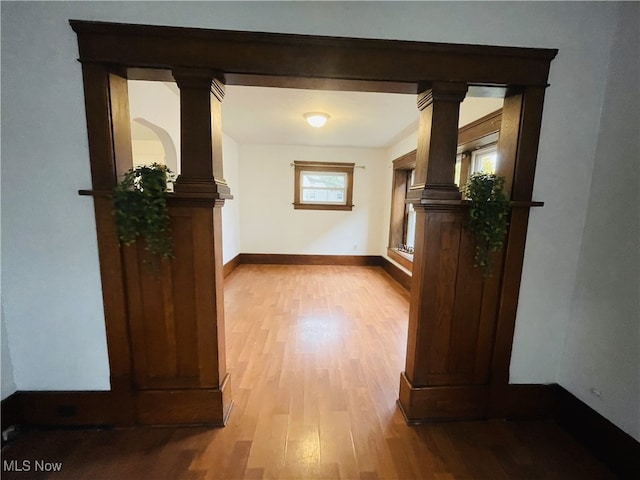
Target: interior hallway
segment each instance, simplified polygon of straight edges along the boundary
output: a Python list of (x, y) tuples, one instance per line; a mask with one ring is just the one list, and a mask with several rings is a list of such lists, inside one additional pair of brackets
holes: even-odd
[[(231, 375), (234, 405), (227, 428), (145, 428), (99, 431), (30, 431), (3, 452), (3, 460), (30, 460), (32, 469), (27, 473), (3, 473), (3, 478), (126, 479), (316, 479), (584, 479), (613, 478), (603, 466), (554, 423), (545, 421), (512, 422), (496, 421), (437, 423), (415, 427), (407, 427), (396, 404), (399, 375), (404, 367), (409, 295), (379, 267), (241, 265), (227, 278), (225, 288), (227, 360)], [(60, 473), (34, 472), (34, 460), (64, 462)]]

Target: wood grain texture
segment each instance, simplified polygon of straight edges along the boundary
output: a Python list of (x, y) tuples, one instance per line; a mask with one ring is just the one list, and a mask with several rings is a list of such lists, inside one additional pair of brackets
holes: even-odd
[(323, 255), (301, 254), (270, 254), (248, 253), (240, 253), (239, 258), (240, 264), (262, 264), (285, 265), (329, 265), (362, 266), (377, 266), (381, 264), (380, 256), (376, 255)]
[(44, 459), (63, 463), (62, 472), (3, 472), (2, 480), (25, 479), (127, 480), (346, 479), (550, 479), (614, 479), (612, 474), (560, 428), (550, 421), (519, 422), (491, 421), (436, 423), (414, 427), (407, 426), (397, 405), (397, 374), (403, 367), (409, 296), (378, 267), (241, 265), (227, 278), (225, 290), (229, 371), (234, 379), (234, 408), (226, 428), (144, 428), (80, 431), (28, 431), (3, 452), (3, 461)]
[[(87, 62), (100, 62), (124, 65), (136, 68), (150, 68), (159, 73), (159, 79), (164, 78), (161, 72), (173, 66), (186, 66), (213, 69), (224, 74), (228, 84), (237, 81), (244, 85), (254, 83), (254, 77), (266, 77), (275, 86), (282, 86), (292, 77), (316, 80), (351, 81), (362, 87), (372, 83), (381, 91), (398, 92), (399, 84), (407, 84), (413, 88), (400, 87), (401, 93), (417, 93), (429, 81), (458, 81), (481, 85), (546, 85), (550, 61), (557, 55), (557, 50), (416, 42), (214, 30), (190, 28), (132, 25), (71, 20), (71, 26), (78, 36), (80, 60)], [(276, 84), (278, 76), (282, 83)]]

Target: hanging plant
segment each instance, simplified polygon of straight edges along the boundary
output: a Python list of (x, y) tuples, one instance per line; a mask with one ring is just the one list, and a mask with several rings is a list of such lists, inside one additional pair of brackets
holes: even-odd
[(138, 166), (126, 172), (122, 181), (115, 187), (113, 195), (113, 212), (115, 221), (117, 237), (121, 244), (128, 245), (136, 241), (138, 237), (144, 238), (146, 250), (152, 254), (168, 257), (172, 257), (172, 241), (169, 215), (166, 201), (168, 196), (167, 183), (173, 181), (174, 177), (171, 171), (165, 165), (155, 164)]
[(472, 174), (463, 190), (469, 202), (467, 227), (470, 231), (475, 242), (475, 266), (482, 268), (484, 277), (490, 277), (492, 272), (491, 253), (499, 250), (503, 247), (504, 239), (507, 229), (510, 204), (504, 194), (503, 189), (505, 181), (504, 177), (480, 172)]

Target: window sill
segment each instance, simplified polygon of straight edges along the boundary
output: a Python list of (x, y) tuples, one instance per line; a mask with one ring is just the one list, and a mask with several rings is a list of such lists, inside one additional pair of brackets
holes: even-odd
[(344, 205), (322, 204), (307, 204), (293, 203), (294, 209), (309, 210), (335, 210), (348, 211), (352, 211), (353, 205)]
[(410, 271), (412, 271), (413, 263), (413, 255), (400, 251), (395, 248), (388, 248), (387, 253), (389, 257)]

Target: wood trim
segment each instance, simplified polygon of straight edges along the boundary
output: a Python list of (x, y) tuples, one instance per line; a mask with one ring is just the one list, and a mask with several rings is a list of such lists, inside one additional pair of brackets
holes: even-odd
[(329, 255), (285, 254), (270, 254), (242, 253), (238, 255), (240, 264), (264, 264), (287, 265), (334, 265), (357, 266), (380, 266), (381, 262), (381, 257), (377, 255), (362, 255), (358, 256), (348, 255)]
[[(508, 86), (515, 102), (521, 102), (521, 114), (517, 119), (517, 128), (510, 133), (509, 144), (517, 147), (513, 179), (512, 200), (530, 202), (534, 175), (544, 94), (551, 62), (558, 50), (445, 44), (226, 31), (171, 27), (131, 25), (71, 20), (71, 25), (78, 37), (79, 55), (82, 62), (93, 189), (99, 191), (113, 189), (117, 173), (116, 156), (126, 159), (126, 129), (120, 124), (124, 116), (118, 102), (122, 100), (125, 75), (139, 75), (143, 68), (147, 79), (163, 79), (176, 68), (209, 70), (224, 84), (245, 84), (267, 78), (275, 87), (281, 81), (289, 86), (303, 87), (310, 82), (332, 82), (382, 92), (422, 93), (430, 90), (448, 97), (452, 86), (491, 89), (502, 92)], [(97, 227), (110, 364), (113, 388), (119, 388), (127, 407), (123, 409), (132, 412), (131, 353), (127, 338), (127, 315), (120, 248), (113, 241), (113, 225), (107, 198), (95, 198)], [(491, 399), (507, 382), (525, 237), (528, 208), (513, 211), (507, 248), (493, 363)], [(456, 211), (460, 203), (457, 188), (449, 182), (450, 165), (443, 161), (429, 179), (418, 174), (418, 190), (429, 180), (432, 184), (418, 200), (424, 210)], [(220, 206), (225, 198), (226, 186), (215, 181), (225, 191), (212, 199), (209, 191), (197, 182), (183, 182), (185, 201), (200, 206)], [(429, 140), (424, 122), (420, 125), (419, 158)], [(435, 103), (422, 111), (421, 119), (432, 120), (426, 113), (442, 102), (434, 93)], [(457, 109), (444, 106), (450, 122)], [(222, 279), (222, 264), (217, 260), (216, 277)], [(224, 366), (224, 346), (217, 352)], [(425, 274), (423, 270), (412, 277), (414, 282)], [(426, 170), (426, 165), (418, 164), (418, 169)], [(214, 293), (220, 294), (219, 281)], [(445, 158), (433, 153), (433, 158)]]
[(481, 385), (447, 386), (423, 387), (414, 387), (403, 371), (401, 375), (398, 405), (407, 423), (417, 425), (429, 420), (464, 419), (478, 419), (485, 417), (485, 407), (488, 400), (489, 387)]
[(24, 425), (31, 426), (43, 426), (74, 427), (81, 426), (90, 427), (123, 424), (120, 420), (122, 406), (116, 402), (116, 394), (111, 391), (20, 391), (19, 396), (19, 401), (22, 412)]
[[(1, 410), (0, 415), (1, 431), (3, 432), (10, 427), (16, 427), (18, 430), (23, 423), (22, 406), (20, 400), (20, 392), (15, 392), (1, 401)], [(2, 447), (12, 440), (5, 441), (4, 436), (1, 441)]]
[[(494, 134), (500, 131), (501, 127), (502, 113), (502, 109), (499, 109), (472, 122), (460, 128), (458, 132), (458, 146), (460, 147), (483, 138), (489, 135)], [(467, 148), (463, 148), (465, 151)]]
[[(353, 187), (354, 183), (353, 176), (355, 163), (325, 162), (294, 161), (294, 209), (311, 210), (334, 210), (351, 211), (353, 207)], [(346, 197), (345, 204), (315, 203), (302, 203), (300, 196), (300, 174), (304, 171), (312, 171), (330, 173), (336, 172), (347, 174), (347, 182), (345, 191)]]
[(296, 210), (319, 210), (342, 211), (352, 211), (354, 205), (352, 204), (345, 205), (325, 204), (312, 204), (296, 203), (292, 203), (292, 204)]
[(230, 396), (229, 375), (227, 374), (223, 380), (219, 389), (191, 389), (169, 390), (148, 390), (136, 392), (136, 404), (138, 423), (142, 425), (200, 425), (225, 426), (228, 420), (233, 403)]
[(399, 268), (385, 257), (381, 257), (381, 267), (395, 280), (406, 290), (410, 293), (411, 285), (411, 275), (410, 275)]
[(225, 278), (229, 276), (240, 264), (240, 255), (236, 255), (236, 256), (223, 265), (223, 277)]
[(83, 63), (94, 62), (160, 70), (165, 70), (175, 66), (209, 68), (224, 73), (226, 84), (248, 83), (248, 77), (269, 76), (272, 82), (281, 77), (319, 78), (376, 83), (390, 93), (397, 91), (397, 83), (410, 85), (406, 88), (415, 93), (424, 90), (424, 81), (463, 82), (478, 85), (531, 85), (546, 86), (551, 61), (557, 54), (557, 50), (512, 47), (465, 45), (404, 41), (231, 31), (124, 24), (70, 20), (71, 27), (78, 34), (80, 59)]
[(557, 398), (555, 413), (555, 421), (579, 441), (621, 478), (640, 478), (640, 443), (573, 395), (561, 386), (556, 386)]
[(394, 248), (387, 248), (387, 256), (402, 266), (412, 272), (413, 266), (413, 261), (407, 258), (402, 255)]
[(416, 164), (416, 159), (417, 151), (415, 149), (399, 157), (392, 161), (394, 171), (395, 170), (410, 170), (415, 168)]

